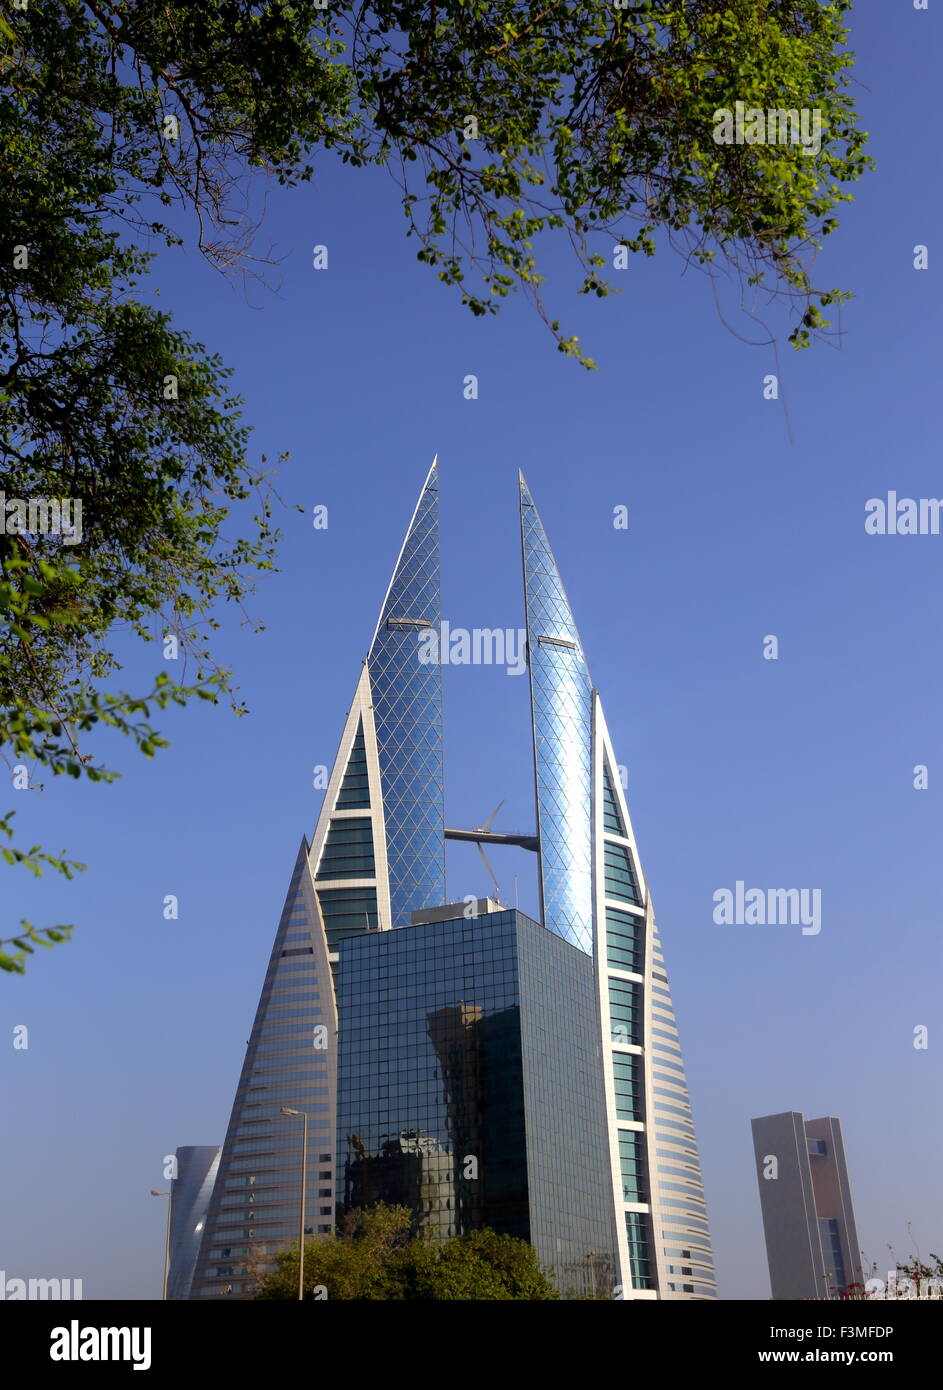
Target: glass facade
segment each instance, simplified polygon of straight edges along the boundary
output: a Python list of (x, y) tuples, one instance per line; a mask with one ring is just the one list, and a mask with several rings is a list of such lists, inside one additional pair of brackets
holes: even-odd
[(621, 837), (626, 837), (626, 831), (618, 804), (611, 773), (608, 764), (604, 762), (603, 767), (603, 828), (605, 833)]
[(641, 906), (641, 897), (637, 879), (629, 852), (624, 846), (606, 841), (604, 849), (604, 872), (605, 894), (607, 898), (625, 902), (637, 906)]
[(648, 1201), (648, 1193), (644, 1146), (644, 1136), (637, 1130), (622, 1130), (619, 1135), (619, 1147), (623, 1201), (631, 1203), (643, 1203)]
[(643, 1037), (642, 995), (641, 987), (637, 983), (624, 981), (616, 977), (610, 977), (609, 986), (611, 1038), (614, 1043), (625, 1045), (640, 1045)]
[(848, 1281), (846, 1279), (839, 1226), (838, 1220), (830, 1218), (818, 1218), (818, 1224), (823, 1256), (829, 1289), (844, 1290)]
[(331, 951), (336, 951), (338, 942), (346, 936), (377, 928), (378, 922), (376, 891), (371, 887), (337, 889), (320, 889), (318, 895), (328, 944)]
[(301, 1119), (280, 1114), (283, 1106), (309, 1114), (305, 1229), (312, 1234), (331, 1230), (332, 1212), (321, 1213), (319, 1169), (332, 1166), (335, 1085), (334, 1012), (326, 943), (319, 921), (306, 843), (301, 845), (275, 939), (243, 1065), (204, 1227), (189, 1298), (245, 1297), (258, 1275), (270, 1268), (277, 1252), (298, 1239), (303, 1148)]
[(433, 465), (417, 506), (381, 614), (368, 659), (385, 823), (392, 926), (407, 924), (413, 911), (440, 905), (445, 901), (445, 866), (441, 664), (420, 661), (422, 631), (441, 628), (437, 467)]
[(362, 720), (358, 727), (351, 750), (336, 804), (337, 810), (362, 809), (370, 808), (369, 783), (365, 739)]
[[(537, 836), (514, 839), (538, 850), (542, 926), (514, 911), (409, 926), (413, 914), (446, 903), (441, 666), (426, 638), (440, 627), (438, 472), (433, 463), (414, 512), (348, 714), (311, 847), (297, 862), (249, 1042), (202, 1240), (192, 1297), (245, 1296), (266, 1261), (297, 1238), (302, 1124), (280, 1117), (282, 1105), (308, 1113), (310, 1125), (306, 1230), (321, 1235), (333, 1229), (335, 1212), (382, 1201), (408, 1203), (418, 1227), (442, 1239), (484, 1226), (530, 1239), (562, 1291), (591, 1292), (618, 1285), (627, 1297), (710, 1297), (710, 1254), (696, 1146), (667, 974), (615, 757), (558, 568), (526, 483), (520, 479), (521, 527), (535, 767)], [(696, 1251), (693, 1261), (666, 1253), (676, 1247)]]
[(608, 906), (605, 910), (608, 964), (613, 968), (630, 973), (642, 973), (644, 965), (645, 918)]
[(525, 598), (534, 740), (543, 924), (589, 954), (593, 948), (592, 838), (592, 686), (571, 609), (544, 528), (522, 476), (520, 482)]
[(167, 1300), (188, 1300), (208, 1208), (216, 1177), (221, 1151), (220, 1146), (183, 1146), (176, 1150), (176, 1176), (171, 1183), (171, 1203), (170, 1247)]
[(632, 1289), (650, 1290), (656, 1287), (647, 1228), (648, 1217), (641, 1212), (626, 1212), (625, 1221), (629, 1253), (629, 1267)]
[(644, 1113), (644, 1080), (640, 1056), (615, 1052), (612, 1059), (617, 1119), (641, 1123)]
[(563, 1292), (609, 1288), (614, 1277), (603, 1096), (591, 963), (585, 955), (516, 911), (504, 911), (480, 917), (424, 924), (344, 941), (340, 947), (337, 1197), (339, 1213), (380, 1201), (409, 1205), (416, 1227), (442, 1239), (483, 1227), (530, 1240)]
[(348, 817), (332, 821), (319, 863), (317, 875), (318, 880), (374, 878), (375, 866), (371, 817)]

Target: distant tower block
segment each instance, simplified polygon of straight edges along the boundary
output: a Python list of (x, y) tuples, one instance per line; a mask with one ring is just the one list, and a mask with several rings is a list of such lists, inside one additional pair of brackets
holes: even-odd
[(772, 1295), (773, 1300), (804, 1300), (829, 1298), (847, 1289), (849, 1285), (864, 1283), (852, 1202), (839, 1119), (829, 1117), (806, 1121), (800, 1112), (785, 1112), (752, 1120), (752, 1129)]

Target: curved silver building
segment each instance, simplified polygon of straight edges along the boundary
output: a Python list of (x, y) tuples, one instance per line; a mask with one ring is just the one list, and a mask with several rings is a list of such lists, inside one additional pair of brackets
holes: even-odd
[(536, 777), (536, 798), (543, 925), (594, 956), (608, 1126), (619, 1281), (625, 1298), (714, 1298), (716, 1287), (703, 1186), (678, 1034), (664, 958), (612, 745), (557, 564), (524, 477), (519, 475), (521, 525)]
[(200, 1246), (208, 1207), (215, 1184), (221, 1150), (219, 1146), (183, 1146), (176, 1149), (176, 1174), (171, 1183), (168, 1280), (167, 1300), (187, 1300), (190, 1294), (194, 1269)]
[[(716, 1292), (699, 1160), (667, 973), (615, 756), (559, 570), (526, 482), (520, 477), (520, 508), (535, 774), (535, 828), (521, 835), (447, 828), (444, 820), (441, 663), (430, 660), (422, 639), (441, 630), (438, 471), (434, 461), (419, 497), (350, 707), (314, 835), (299, 850), (253, 1025), (203, 1236), (191, 1297), (246, 1296), (279, 1249), (297, 1240), (301, 1207), (303, 1113), (308, 1133), (304, 1219), (306, 1237), (330, 1233), (337, 1212), (408, 1182), (416, 1204), (443, 1204), (435, 1225), (445, 1237), (503, 1209), (481, 1193), (506, 1192), (508, 1230), (541, 1231), (580, 1273), (571, 1285), (623, 1299), (704, 1299)], [(541, 920), (537, 925), (496, 905), (481, 918), (480, 941), (462, 906), (446, 902), (445, 851), (447, 839), (517, 845), (538, 855)], [(412, 1002), (413, 1052), (369, 1026), (377, 1007), (392, 1012), (408, 997)], [(521, 1055), (513, 1106), (491, 1057), (501, 1029)], [(551, 1115), (563, 1170), (593, 1178), (561, 1185), (536, 1150)], [(381, 935), (399, 928), (395, 956), (398, 983), (371, 995), (381, 969)], [(565, 991), (551, 1030), (540, 1023), (541, 994), (557, 978)], [(424, 1105), (425, 1068), (442, 1071), (434, 1085), (449, 1103)], [(546, 1093), (555, 1072), (574, 1087), (570, 1106)], [(565, 1056), (567, 1007), (580, 1043), (579, 1066)], [(434, 977), (417, 947), (427, 936), (437, 955)], [(567, 943), (549, 952), (539, 948), (541, 928)], [(359, 1004), (351, 997), (337, 999), (346, 979), (357, 982)], [(513, 1124), (494, 1120), (498, 1105), (515, 1110)], [(558, 1057), (546, 1052), (547, 1035), (557, 1037)], [(484, 937), (493, 941), (493, 960), (482, 957)]]

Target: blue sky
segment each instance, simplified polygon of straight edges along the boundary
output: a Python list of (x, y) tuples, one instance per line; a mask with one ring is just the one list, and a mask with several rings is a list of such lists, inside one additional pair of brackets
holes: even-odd
[[(150, 763), (123, 745), (101, 745), (124, 777), (112, 788), (48, 782), (43, 793), (11, 795), (21, 834), (90, 864), (71, 886), (3, 872), (4, 916), (78, 923), (74, 943), (36, 957), (24, 979), (0, 979), (4, 1210), (0, 1264), (10, 1276), (84, 1277), (87, 1297), (159, 1297), (164, 1209), (147, 1191), (162, 1184), (162, 1157), (181, 1144), (221, 1143), (275, 927), (300, 838), (317, 819), (312, 766), (330, 762), (413, 502), (434, 452), (441, 462), (444, 612), (453, 626), (518, 627), (522, 622), (515, 470), (524, 468), (557, 555), (617, 751), (663, 938), (686, 1057), (723, 1297), (764, 1298), (768, 1285), (748, 1121), (783, 1108), (842, 1117), (862, 1246), (884, 1271), (889, 1251), (940, 1249), (940, 743), (940, 537), (865, 536), (865, 502), (876, 495), (941, 496), (937, 448), (938, 365), (929, 347), (939, 317), (933, 232), (941, 213), (935, 169), (938, 17), (899, 0), (855, 15), (857, 96), (877, 163), (820, 260), (819, 281), (853, 289), (839, 346), (780, 352), (784, 404), (762, 399), (772, 351), (741, 343), (720, 323), (706, 279), (665, 250), (616, 277), (624, 292), (602, 303), (575, 297), (576, 274), (561, 245), (550, 254), (550, 304), (600, 364), (593, 374), (564, 359), (524, 301), (510, 302), (496, 320), (474, 320), (414, 257), (388, 176), (323, 163), (313, 187), (270, 193), (265, 232), (282, 258), (276, 291), (232, 289), (189, 251), (163, 256), (155, 273), (164, 306), (234, 367), (257, 454), (292, 451), (279, 488), (307, 514), (286, 513), (280, 573), (263, 581), (250, 610), (267, 628), (255, 635), (230, 614), (217, 644), (252, 712), (243, 719), (204, 706), (161, 719), (173, 746)], [(527, 683), (493, 667), (446, 669), (447, 818), (478, 825), (503, 798), (499, 827), (533, 826)], [(735, 885), (821, 888), (823, 930), (713, 924), (713, 893)], [(534, 910), (533, 857), (510, 850), (492, 856), (506, 896)], [(450, 847), (451, 896), (488, 890), (473, 847)], [(161, 664), (157, 647), (129, 650), (124, 685), (140, 689)], [(915, 244), (930, 244), (930, 270), (913, 270)], [(329, 270), (310, 268), (315, 243), (329, 246)], [(29, 1050), (9, 1046), (16, 1024), (30, 1027)], [(161, 917), (166, 893), (180, 897), (179, 921)], [(779, 661), (762, 659), (764, 635), (780, 638)], [(313, 505), (329, 506), (328, 530), (312, 529)], [(914, 765), (929, 766), (929, 789), (913, 789)], [(916, 1025), (930, 1027), (928, 1051), (912, 1047)], [(479, 399), (463, 399), (466, 374), (479, 376)], [(618, 504), (629, 506), (628, 531), (611, 525)]]

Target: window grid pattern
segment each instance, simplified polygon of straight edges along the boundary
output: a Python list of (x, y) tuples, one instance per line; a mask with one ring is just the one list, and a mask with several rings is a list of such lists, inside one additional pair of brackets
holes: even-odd
[[(681, 1174), (670, 1162), (681, 1155), (656, 1151), (653, 1176), (663, 1196), (659, 1203), (664, 1218), (678, 1228), (664, 1232), (663, 1254), (668, 1264), (677, 1265), (677, 1245), (698, 1247), (694, 1259), (709, 1265), (711, 1257), (699, 1161), (677, 1032), (669, 1033), (657, 1026), (652, 1028), (653, 1036), (667, 1041), (654, 1043), (653, 1067), (656, 1141), (684, 1145), (687, 1169)], [(653, 926), (653, 974), (661, 996), (653, 995), (653, 1001), (673, 1015), (669, 984), (657, 926)], [(716, 1288), (699, 1282), (695, 1271), (694, 1282), (667, 1282), (669, 1292), (698, 1297), (716, 1297)], [(690, 1188), (671, 1180), (672, 1175), (683, 1176), (695, 1186)], [(668, 1193), (688, 1192), (688, 1200), (678, 1200)], [(659, 1068), (667, 1066), (679, 1075), (659, 1074)], [(676, 1089), (668, 1089), (659, 1081), (670, 1081)], [(657, 1024), (659, 1015), (652, 1013)]]
[[(302, 1119), (280, 1115), (283, 1106), (310, 1114), (305, 1228), (313, 1233), (318, 1225), (317, 1168), (317, 1131), (322, 1124), (333, 1125), (334, 1050), (320, 1047), (322, 1010), (316, 998), (327, 991), (313, 954), (306, 957), (302, 967), (316, 987), (299, 996), (298, 961), (286, 957), (286, 938), (297, 940), (302, 925), (309, 925), (309, 942), (320, 926), (309, 920), (305, 882), (312, 893), (307, 844), (303, 843), (296, 861), (249, 1040), (205, 1224), (190, 1297), (246, 1297), (252, 1292), (254, 1271), (262, 1272), (285, 1246), (297, 1240), (302, 1156)], [(298, 1007), (300, 997), (313, 999), (307, 1009)], [(290, 1003), (290, 1019), (282, 1008)]]
[(599, 1045), (594, 1022), (592, 962), (583, 953), (513, 910), (471, 919), (421, 925), (344, 941), (340, 949), (337, 1197), (340, 1211), (381, 1200), (411, 1208), (416, 1228), (440, 1239), (485, 1226), (532, 1241), (563, 1292), (607, 1287), (613, 1277), (605, 1119), (599, 1076)]
[(818, 1224), (829, 1289), (844, 1290), (847, 1285), (838, 1219), (828, 1218), (818, 1218)]
[(607, 958), (609, 965), (614, 968), (639, 974), (643, 973), (644, 962), (645, 918), (607, 906), (605, 910), (607, 942)]
[(641, 1057), (614, 1052), (612, 1060), (614, 1080), (614, 1088), (617, 1119), (639, 1122), (644, 1121), (644, 1084)]
[(604, 867), (605, 897), (625, 901), (636, 906), (642, 905), (638, 881), (629, 851), (626, 847), (606, 840), (604, 844)]
[[(423, 490), (392, 581), (368, 657), (386, 833), (392, 926), (408, 925), (413, 911), (441, 904), (445, 899), (444, 786), (442, 727), (442, 665), (421, 662), (420, 619), (438, 632), (440, 623), (439, 546), (437, 469), (434, 465)], [(413, 624), (397, 627), (397, 619)]]
[(371, 818), (367, 817), (342, 817), (331, 821), (320, 859), (316, 876), (318, 880), (333, 880), (346, 878), (369, 879), (375, 876), (374, 849)]
[(623, 1202), (643, 1203), (648, 1201), (648, 1187), (645, 1168), (645, 1142), (644, 1133), (637, 1131), (619, 1131), (619, 1148), (623, 1193)]
[(630, 1269), (633, 1289), (642, 1290), (655, 1288), (655, 1282), (647, 1215), (639, 1212), (629, 1212), (624, 1214), (628, 1243)]
[[(646, 1090), (647, 1067), (641, 1054), (612, 1050), (613, 1105), (616, 1122), (644, 1124), (645, 1130), (621, 1131), (619, 1144), (623, 1202), (655, 1203), (651, 1208), (678, 1225), (670, 1241), (701, 1246), (701, 1264), (685, 1264), (686, 1282), (669, 1282), (668, 1277), (681, 1267), (665, 1265), (665, 1292), (688, 1297), (715, 1297), (717, 1292), (699, 1279), (711, 1279), (706, 1217), (697, 1153), (668, 979), (657, 928), (652, 924), (651, 960), (646, 960), (647, 929), (640, 871), (621, 791), (614, 778), (611, 748), (604, 742), (597, 788), (603, 828), (597, 851), (602, 861), (603, 899), (599, 909), (605, 923), (607, 963), (611, 969), (641, 977), (632, 983), (610, 973), (607, 982), (612, 1042), (652, 1048), (652, 1092)], [(632, 1287), (658, 1289), (659, 1279), (652, 1214), (625, 1213)], [(677, 1145), (684, 1152), (674, 1152), (668, 1145)]]
[(333, 952), (337, 950), (337, 943), (346, 937), (377, 929), (378, 923), (376, 890), (371, 888), (321, 889), (317, 892), (329, 950)]
[(614, 1043), (636, 1045), (641, 1045), (643, 1033), (642, 1006), (642, 989), (640, 983), (621, 980), (616, 977), (609, 977), (609, 1005), (611, 1032), (611, 1039)]
[(603, 798), (602, 803), (604, 832), (627, 839), (627, 834), (618, 804), (608, 763), (603, 763)]
[(592, 686), (572, 612), (544, 529), (526, 484), (521, 477), (521, 518), (531, 694), (535, 745), (538, 822), (544, 925), (591, 955), (593, 948), (591, 790), (592, 784), (591, 754)]
[(368, 808), (370, 804), (368, 774), (364, 733), (361, 720), (352, 746), (344, 776), (338, 795), (335, 809), (353, 809)]

